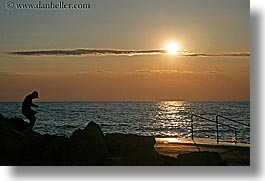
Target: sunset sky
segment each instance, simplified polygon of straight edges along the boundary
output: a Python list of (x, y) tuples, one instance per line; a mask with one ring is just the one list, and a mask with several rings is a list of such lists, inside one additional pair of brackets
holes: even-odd
[[(167, 100), (208, 101), (223, 100), (250, 101), (250, 53), (249, 25), (250, 21), (249, 0), (126, 0), (88, 0), (78, 1), (62, 0), (66, 2), (73, 2), (90, 3), (91, 8), (86, 10), (6, 10), (5, 1), (1, 1), (0, 12), (0, 102), (21, 101), (25, 95), (33, 90), (38, 90), (40, 94), (40, 101), (132, 101)], [(171, 41), (179, 45), (178, 53), (169, 54), (167, 46)], [(33, 1), (17, 1), (12, 2), (35, 2)], [(52, 1), (39, 0), (44, 3)]]

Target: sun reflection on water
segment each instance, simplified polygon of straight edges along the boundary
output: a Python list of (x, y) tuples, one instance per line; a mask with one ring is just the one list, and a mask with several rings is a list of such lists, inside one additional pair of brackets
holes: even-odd
[(156, 123), (155, 121), (152, 125), (154, 129), (160, 130), (161, 134), (161, 136), (169, 136), (184, 137), (188, 137), (190, 131), (189, 130), (190, 124), (189, 115), (190, 107), (188, 103), (189, 102), (177, 101), (164, 101), (157, 104), (156, 115)]

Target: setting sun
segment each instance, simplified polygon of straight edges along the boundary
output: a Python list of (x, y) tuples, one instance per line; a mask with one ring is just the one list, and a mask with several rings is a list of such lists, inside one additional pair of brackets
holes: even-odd
[(178, 43), (174, 42), (171, 42), (167, 44), (166, 47), (167, 53), (170, 54), (174, 55), (177, 54), (180, 49), (180, 45)]

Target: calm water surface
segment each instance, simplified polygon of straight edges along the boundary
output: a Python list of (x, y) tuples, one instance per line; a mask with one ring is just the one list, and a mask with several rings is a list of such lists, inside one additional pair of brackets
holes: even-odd
[[(129, 133), (141, 135), (163, 136), (186, 137), (191, 137), (191, 121), (190, 117), (191, 113), (201, 115), (215, 121), (215, 116), (210, 114), (219, 114), (229, 118), (243, 123), (250, 124), (250, 102), (190, 102), (166, 101), (164, 102), (71, 102), (35, 103), (39, 105), (36, 124), (34, 130), (43, 134), (47, 133), (57, 135), (69, 135), (78, 128), (84, 128), (89, 121), (94, 121), (100, 125), (104, 133)], [(195, 137), (206, 138), (216, 138), (216, 124), (198, 118), (194, 118)], [(21, 103), (0, 103), (0, 112), (6, 117), (19, 117), (25, 119), (21, 112)], [(242, 142), (250, 142), (250, 130), (248, 127), (233, 123), (233, 122), (220, 118), (219, 122), (232, 126), (237, 128), (237, 139)], [(221, 128), (220, 138), (224, 140), (229, 140), (234, 139), (234, 129), (219, 125), (220, 130)]]

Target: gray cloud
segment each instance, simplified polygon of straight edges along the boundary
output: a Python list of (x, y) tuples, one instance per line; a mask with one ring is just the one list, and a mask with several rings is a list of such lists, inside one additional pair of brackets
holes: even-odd
[(42, 56), (46, 55), (51, 56), (86, 56), (84, 55), (91, 56), (128, 56), (145, 55), (149, 55), (164, 54), (167, 52), (164, 50), (124, 50), (106, 49), (77, 49), (73, 50), (50, 50), (30, 51), (26, 51), (10, 52), (10, 54), (19, 55), (38, 56)]
[[(126, 50), (104, 49), (74, 49), (72, 50), (48, 50), (26, 51), (20, 51), (10, 52), (8, 53), (12, 55), (31, 56), (132, 56), (151, 55), (167, 55), (167, 51), (165, 50), (154, 49), (152, 50)], [(246, 57), (250, 56), (250, 52), (243, 52), (221, 53), (194, 53), (187, 51), (181, 51), (175, 56), (186, 57)]]
[(249, 52), (229, 53), (194, 53), (186, 52), (182, 55), (192, 57), (246, 57), (250, 56), (250, 53)]

